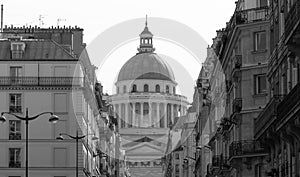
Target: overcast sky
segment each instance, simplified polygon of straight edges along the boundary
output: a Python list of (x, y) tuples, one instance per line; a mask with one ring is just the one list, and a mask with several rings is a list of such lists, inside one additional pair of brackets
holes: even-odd
[[(216, 34), (216, 30), (225, 27), (226, 22), (229, 20), (234, 11), (235, 5), (235, 0), (137, 0), (88, 0), (84, 1), (74, 0), (53, 0), (49, 1), (35, 0), (2, 0), (1, 2), (4, 6), (4, 25), (13, 25), (17, 26), (30, 25), (35, 25), (44, 27), (55, 26), (58, 24), (58, 19), (60, 19), (59, 25), (74, 26), (76, 25), (84, 29), (84, 42), (88, 45), (100, 34), (112, 26), (128, 20), (139, 18), (144, 18), (147, 13), (149, 17), (159, 17), (173, 20), (186, 25), (197, 32), (208, 44), (212, 44), (212, 39)], [(138, 42), (134, 40), (119, 47), (116, 53), (107, 58), (107, 65), (98, 66), (99, 79), (103, 84), (106, 91), (113, 94), (113, 85), (119, 69), (131, 56), (135, 55)], [(200, 70), (201, 62), (196, 66), (192, 59), (180, 60), (175, 57), (186, 58), (193, 58), (183, 49), (177, 49), (174, 45), (167, 42), (157, 40), (154, 44), (158, 51), (163, 54), (171, 57), (184, 66), (191, 76), (192, 80), (196, 80)], [(190, 97), (192, 93), (181, 93)], [(204, 51), (205, 46), (198, 46)], [(151, 31), (151, 21), (149, 21), (149, 27)], [(98, 60), (96, 56), (90, 60)], [(175, 66), (174, 72), (176, 77), (177, 74)], [(106, 69), (113, 67), (114, 71)], [(204, 62), (205, 57), (201, 58)], [(174, 67), (171, 61), (170, 65)], [(187, 87), (193, 87), (193, 84)], [(141, 27), (140, 31), (144, 30)]]

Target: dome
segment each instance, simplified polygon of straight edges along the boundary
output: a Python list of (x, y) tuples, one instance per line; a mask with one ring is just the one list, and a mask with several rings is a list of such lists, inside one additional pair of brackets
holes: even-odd
[(173, 72), (169, 65), (164, 61), (161, 57), (154, 53), (138, 53), (138, 54), (134, 56), (124, 64), (119, 73), (118, 77), (118, 81), (131, 80), (143, 79), (160, 80), (167, 80), (175, 82), (175, 80)]

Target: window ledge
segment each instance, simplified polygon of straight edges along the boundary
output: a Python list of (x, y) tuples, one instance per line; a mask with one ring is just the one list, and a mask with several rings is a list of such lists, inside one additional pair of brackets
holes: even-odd
[(267, 52), (267, 49), (263, 49), (261, 50), (257, 50), (251, 51), (252, 54), (256, 54), (265, 53)]
[(267, 96), (267, 93), (256, 93), (258, 94), (254, 94), (253, 97), (263, 97)]

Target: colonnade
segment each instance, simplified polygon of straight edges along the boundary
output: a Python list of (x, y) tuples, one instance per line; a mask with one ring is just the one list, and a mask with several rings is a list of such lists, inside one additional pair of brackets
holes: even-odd
[(117, 115), (119, 123), (119, 128), (145, 127), (166, 128), (176, 121), (176, 117), (179, 117), (180, 115), (184, 115), (186, 111), (186, 107), (180, 104), (176, 104), (163, 102), (129, 102), (125, 103), (114, 104), (114, 109)]

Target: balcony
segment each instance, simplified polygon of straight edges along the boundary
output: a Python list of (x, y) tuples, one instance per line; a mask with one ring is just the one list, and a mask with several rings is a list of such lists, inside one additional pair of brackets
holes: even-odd
[(295, 29), (299, 26), (300, 22), (300, 0), (297, 0), (293, 5), (287, 15), (285, 19), (285, 37), (288, 41), (291, 35), (292, 36)]
[(284, 121), (284, 119), (295, 107), (299, 102), (300, 98), (300, 83), (298, 83), (288, 94), (282, 101), (278, 106), (278, 118), (279, 122)]
[(9, 140), (21, 140), (21, 133), (10, 133), (9, 136)]
[(229, 149), (229, 158), (245, 157), (245, 156), (249, 157), (254, 156), (260, 156), (260, 154), (264, 154), (265, 152), (264, 148), (261, 146), (259, 141), (249, 140), (243, 140), (241, 141), (235, 141), (230, 144)]
[(240, 112), (242, 109), (242, 98), (236, 98), (233, 100), (232, 113), (235, 114), (236, 113), (240, 113)]
[(11, 77), (7, 76), (9, 77), (0, 77), (0, 86), (78, 86), (83, 85), (83, 78), (79, 77)]
[(283, 98), (284, 97), (280, 95), (276, 95), (275, 97), (274, 95), (265, 107), (261, 112), (255, 121), (254, 125), (254, 129), (255, 137), (257, 138), (265, 131), (262, 129), (267, 129), (276, 119), (277, 112), (277, 108), (279, 104)]
[(267, 5), (266, 7), (262, 7), (249, 9), (245, 10), (239, 11), (236, 12), (236, 24), (244, 24), (251, 23), (259, 21), (264, 21), (268, 19), (269, 13)]
[[(262, 7), (249, 9), (245, 10), (237, 11), (235, 12), (230, 20), (227, 24), (224, 34), (225, 38), (223, 41), (223, 43), (230, 40), (232, 36), (235, 28), (238, 25), (248, 24), (257, 22), (264, 21), (268, 20), (269, 16), (269, 9), (267, 5), (266, 7)], [(229, 46), (228, 45), (227, 43), (226, 46), (220, 47), (225, 49)], [(227, 39), (229, 39), (229, 40), (225, 40)]]
[(9, 164), (9, 168), (21, 168), (21, 162), (19, 161), (10, 161)]

